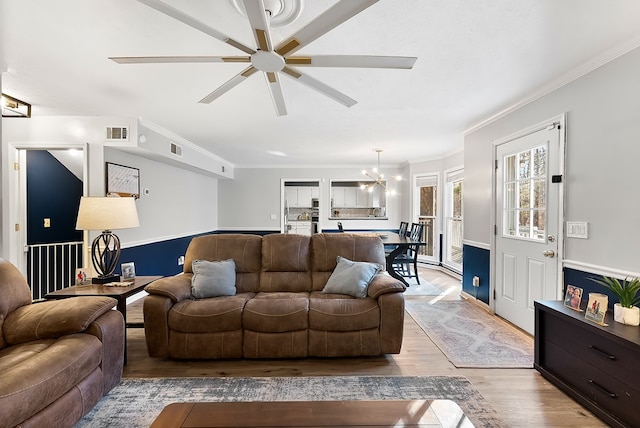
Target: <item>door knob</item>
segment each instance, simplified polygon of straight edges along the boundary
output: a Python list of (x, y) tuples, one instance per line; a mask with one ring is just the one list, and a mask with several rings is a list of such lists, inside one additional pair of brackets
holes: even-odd
[(555, 252), (552, 250), (548, 250), (543, 252), (543, 256), (547, 257), (552, 258), (555, 256)]

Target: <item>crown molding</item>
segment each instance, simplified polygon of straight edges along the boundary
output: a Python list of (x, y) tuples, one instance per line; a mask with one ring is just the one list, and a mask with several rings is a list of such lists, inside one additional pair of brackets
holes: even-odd
[(482, 128), (537, 100), (551, 93), (589, 73), (630, 52), (640, 46), (640, 34), (622, 45), (606, 51), (602, 54), (584, 63), (547, 84), (537, 89), (528, 96), (506, 108), (463, 131), (462, 135), (465, 136)]

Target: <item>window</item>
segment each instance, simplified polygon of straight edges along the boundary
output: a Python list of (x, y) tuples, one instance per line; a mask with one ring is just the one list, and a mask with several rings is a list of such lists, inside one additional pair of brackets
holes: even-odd
[(444, 241), (444, 258), (443, 263), (454, 270), (462, 272), (462, 247), (463, 225), (463, 208), (462, 204), (463, 194), (463, 169), (448, 171), (445, 175), (446, 188), (445, 193), (445, 218)]
[(536, 241), (545, 241), (546, 209), (545, 205), (546, 195), (546, 168), (547, 150), (545, 145), (504, 157), (504, 186), (503, 193), (504, 197), (503, 226), (503, 237), (513, 237)]

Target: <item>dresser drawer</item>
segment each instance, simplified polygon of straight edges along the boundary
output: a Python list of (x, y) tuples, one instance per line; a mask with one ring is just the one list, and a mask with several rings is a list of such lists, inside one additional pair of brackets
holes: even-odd
[(586, 328), (566, 321), (559, 317), (544, 313), (544, 321), (541, 326), (541, 333), (546, 343), (552, 343), (572, 354), (574, 358), (578, 358), (590, 364), (605, 373), (631, 385), (640, 385), (640, 355), (636, 347), (626, 346), (590, 331)]
[(638, 408), (640, 404), (640, 392), (626, 383), (611, 376), (561, 347), (548, 341), (543, 352), (544, 368), (570, 385), (585, 398), (628, 426), (640, 426), (640, 412)]

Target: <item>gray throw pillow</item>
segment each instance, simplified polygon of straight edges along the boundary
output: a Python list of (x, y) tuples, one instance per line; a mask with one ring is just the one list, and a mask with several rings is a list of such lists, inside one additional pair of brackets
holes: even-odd
[(365, 298), (367, 295), (367, 289), (369, 284), (380, 270), (382, 267), (376, 263), (362, 262), (355, 262), (342, 257), (338, 256), (337, 261), (337, 265), (328, 280), (322, 291), (324, 293), (333, 293), (350, 295), (359, 298)]
[(192, 265), (193, 273), (191, 291), (193, 296), (198, 299), (203, 298), (222, 296), (232, 296), (236, 294), (236, 268), (234, 260), (230, 259), (229, 260), (219, 261), (193, 260)]

